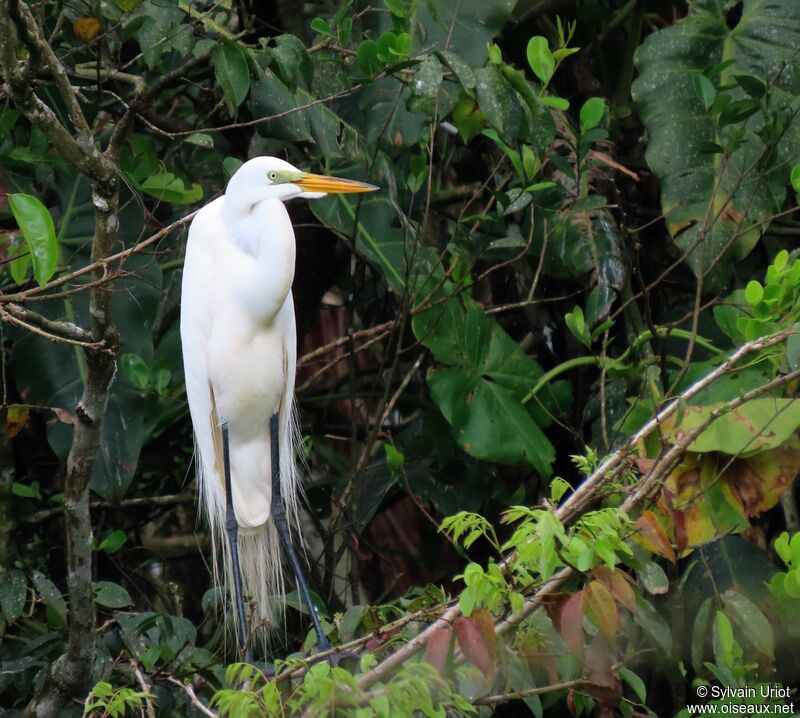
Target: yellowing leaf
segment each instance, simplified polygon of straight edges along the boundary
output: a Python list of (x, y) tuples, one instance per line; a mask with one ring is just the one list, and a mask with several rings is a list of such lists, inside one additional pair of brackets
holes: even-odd
[[(768, 449), (773, 449), (784, 443), (800, 426), (800, 401), (788, 398), (759, 398), (745, 402), (737, 409), (721, 416), (711, 423), (688, 447), (693, 452), (704, 453), (714, 451), (732, 455), (747, 456)], [(698, 428), (708, 421), (713, 412), (721, 408), (725, 403), (714, 403), (708, 405), (687, 407), (680, 417), (671, 417), (662, 425), (663, 435), (669, 443), (676, 444), (686, 438), (688, 432)]]
[(95, 38), (99, 32), (101, 26), (99, 20), (95, 17), (90, 16), (76, 19), (73, 23), (73, 29), (76, 36), (80, 39), (88, 42)]
[(636, 521), (639, 531), (637, 535), (637, 540), (649, 550), (666, 558), (674, 563), (676, 559), (674, 551), (668, 536), (663, 526), (656, 515), (652, 511), (646, 510)]
[(12, 438), (18, 434), (27, 422), (29, 414), (29, 407), (17, 404), (13, 404), (8, 407), (6, 418), (6, 424), (5, 433), (8, 438)]
[(616, 635), (618, 620), (617, 606), (611, 593), (600, 581), (591, 581), (585, 589), (586, 599), (586, 611), (587, 615), (594, 625), (607, 637), (612, 637)]

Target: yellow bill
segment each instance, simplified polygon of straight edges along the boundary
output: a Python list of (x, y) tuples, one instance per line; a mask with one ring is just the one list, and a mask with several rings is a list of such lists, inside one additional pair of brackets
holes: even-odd
[(306, 173), (298, 180), (294, 182), (306, 192), (337, 193), (364, 193), (378, 190), (378, 187), (367, 183), (353, 180), (309, 173)]

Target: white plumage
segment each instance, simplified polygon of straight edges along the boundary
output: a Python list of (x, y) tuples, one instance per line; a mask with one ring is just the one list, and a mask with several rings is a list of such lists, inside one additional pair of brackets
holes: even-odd
[(272, 517), (273, 509), (269, 420), (275, 413), (279, 416), (280, 448), (280, 484), (290, 526), (297, 526), (299, 487), (294, 455), (296, 432), (293, 405), (296, 358), (296, 327), (291, 289), (295, 264), (295, 236), (284, 201), (293, 197), (321, 197), (327, 192), (361, 192), (376, 189), (370, 185), (304, 173), (283, 160), (263, 156), (244, 163), (229, 182), (225, 195), (203, 207), (191, 223), (183, 273), (181, 328), (186, 389), (195, 436), (197, 472), (201, 503), (208, 522), (213, 547), (215, 579), (223, 578), (233, 599), (234, 569), (225, 529), (226, 496), (223, 463), (223, 424), (228, 428), (233, 506), (239, 530), (238, 544), (244, 593), (254, 602), (257, 624), (270, 627), (284, 604), (274, 598), (282, 595), (281, 547)]

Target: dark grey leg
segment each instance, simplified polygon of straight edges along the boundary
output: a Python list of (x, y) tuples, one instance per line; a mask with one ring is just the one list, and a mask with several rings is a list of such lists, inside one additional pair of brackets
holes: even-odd
[(281, 492), (280, 469), (279, 418), (277, 413), (271, 417), (270, 424), (272, 487), (272, 514), (281, 543), (296, 579), (298, 589), (305, 604), (308, 609), (317, 638), (317, 646), (320, 651), (325, 651), (331, 649), (332, 645), (324, 633), (301, 565), (293, 546), (287, 518), (285, 502)]
[(222, 428), (224, 473), (225, 483), (226, 507), (225, 524), (233, 569), (234, 595), (236, 604), (235, 608), (237, 619), (237, 627), (239, 644), (243, 651), (242, 659), (246, 662), (251, 662), (251, 654), (247, 644), (248, 634), (245, 615), (238, 545), (238, 532), (239, 528), (233, 506), (231, 482), (229, 441), (227, 424), (223, 424)]

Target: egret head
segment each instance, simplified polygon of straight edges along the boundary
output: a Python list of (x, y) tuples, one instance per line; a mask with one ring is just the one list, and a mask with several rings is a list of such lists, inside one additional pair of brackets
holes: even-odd
[(286, 161), (274, 157), (262, 156), (246, 161), (232, 176), (226, 190), (226, 197), (232, 197), (244, 204), (255, 204), (266, 199), (275, 198), (284, 201), (297, 197), (310, 198), (318, 198), (330, 193), (360, 193), (378, 190), (376, 186), (352, 180), (308, 173), (298, 169)]

